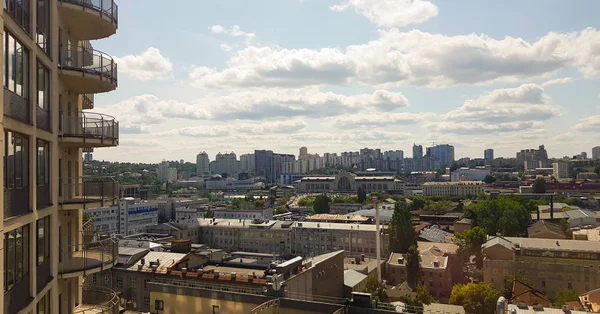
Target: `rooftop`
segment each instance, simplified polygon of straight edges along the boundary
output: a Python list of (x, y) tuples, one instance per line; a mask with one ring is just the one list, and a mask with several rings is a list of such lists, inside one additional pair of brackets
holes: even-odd
[(459, 182), (427, 182), (423, 183), (423, 186), (457, 186), (476, 185), (484, 185), (486, 184), (480, 181), (461, 181)]
[(350, 269), (346, 269), (348, 270), (344, 270), (344, 284), (345, 286), (353, 288), (367, 278), (368, 276), (356, 271), (357, 270)]
[(600, 242), (577, 240), (566, 240), (544, 239), (531, 238), (509, 237), (502, 238), (505, 240), (500, 240), (500, 237), (493, 237), (492, 239), (488, 238), (488, 242), (484, 243), (484, 247), (490, 247), (489, 243), (494, 242), (492, 241), (506, 241), (516, 247), (520, 247), (521, 249), (542, 250), (560, 251), (583, 252), (589, 252), (600, 253)]
[(563, 314), (567, 313), (574, 314), (590, 314), (587, 312), (583, 311), (571, 310), (568, 312), (563, 311), (562, 309), (548, 308), (535, 308), (531, 306), (511, 304), (509, 304), (508, 309), (509, 313), (520, 314), (541, 314), (539, 313), (548, 314)]
[(330, 214), (316, 214), (311, 216), (307, 217), (307, 219), (312, 220), (336, 221), (346, 221), (365, 222), (369, 220), (369, 218), (367, 217), (355, 214), (342, 215)]
[[(417, 243), (421, 258), (421, 267), (426, 268), (445, 268), (447, 265), (447, 254), (452, 254), (456, 253), (458, 248), (456, 245), (449, 243), (439, 243), (425, 242), (419, 241)], [(397, 260), (404, 257), (404, 254), (398, 253), (391, 253), (390, 258), (388, 262), (389, 264), (400, 265)]]
[(127, 268), (127, 270), (132, 271), (137, 271), (152, 272), (152, 268), (150, 266), (150, 262), (155, 262), (159, 261), (159, 264), (156, 270), (157, 274), (167, 274), (167, 268), (173, 266), (177, 264), (186, 258), (188, 254), (165, 252), (153, 252), (151, 251), (143, 257), (145, 261), (145, 263), (140, 270), (137, 266), (141, 265), (137, 262)]

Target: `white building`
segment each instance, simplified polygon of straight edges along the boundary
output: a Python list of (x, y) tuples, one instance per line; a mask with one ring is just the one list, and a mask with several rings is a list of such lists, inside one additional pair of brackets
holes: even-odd
[(196, 157), (196, 175), (199, 176), (205, 175), (210, 173), (209, 164), (210, 163), (208, 154), (205, 152), (200, 152)]
[(177, 181), (177, 169), (175, 168), (171, 168), (168, 161), (163, 160), (159, 165), (156, 172), (157, 174), (157, 182), (160, 183), (165, 183), (167, 182), (172, 183), (176, 181)]
[(210, 180), (205, 182), (205, 186), (207, 190), (256, 190), (264, 188), (264, 183), (260, 182), (256, 182), (253, 178), (244, 180), (236, 180), (230, 177), (223, 180)]
[(471, 169), (465, 167), (455, 170), (451, 175), (451, 182), (472, 181), (483, 181), (487, 175), (490, 175), (491, 171), (490, 169), (481, 168)]
[(557, 162), (553, 163), (553, 175), (556, 179), (565, 178), (569, 178), (569, 163), (567, 162)]
[(464, 181), (460, 182), (427, 182), (422, 185), (423, 193), (424, 196), (476, 196), (485, 191), (484, 190), (485, 184), (480, 181)]
[(240, 155), (240, 171), (243, 172), (251, 173), (255, 173), (255, 155), (251, 153), (247, 154)]
[(592, 158), (595, 159), (600, 159), (600, 146), (597, 146), (592, 148)]
[(229, 209), (217, 209), (213, 210), (214, 218), (221, 219), (237, 219), (254, 220), (267, 221), (273, 219), (273, 208), (266, 208), (264, 209), (249, 210)]
[(85, 209), (85, 213), (89, 214), (94, 223), (94, 229), (99, 232), (111, 234), (116, 234), (129, 235), (137, 233), (142, 233), (146, 231), (146, 227), (158, 224), (158, 204), (149, 202), (138, 203), (132, 198), (122, 198), (118, 204), (114, 206), (89, 209)]

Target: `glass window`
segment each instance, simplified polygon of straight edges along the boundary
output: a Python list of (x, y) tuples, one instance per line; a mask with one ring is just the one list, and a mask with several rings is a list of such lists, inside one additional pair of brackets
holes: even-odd
[(49, 102), (50, 98), (49, 94), (50, 90), (49, 71), (38, 59), (37, 64), (37, 82), (36, 80), (37, 88), (37, 93), (36, 98), (38, 107), (45, 110), (49, 110)]
[(37, 237), (36, 241), (37, 259), (37, 265), (42, 264), (45, 260), (49, 260), (50, 256), (50, 215), (37, 221)]
[(4, 255), (5, 266), (4, 273), (5, 276), (4, 285), (5, 292), (9, 290), (29, 273), (29, 224), (5, 233), (4, 244), (5, 244)]
[(29, 67), (29, 51), (5, 29), (5, 33), (4, 37), (5, 42), (4, 53), (5, 62), (4, 79), (4, 84), (7, 89), (21, 97), (28, 99)]
[(11, 131), (5, 131), (5, 148), (4, 165), (5, 175), (4, 177), (5, 189), (20, 189), (28, 186), (29, 178), (29, 157), (28, 153), (29, 145), (28, 137)]
[(37, 0), (37, 12), (36, 41), (37, 43), (47, 55), (50, 55), (50, 35), (51, 31), (50, 24), (50, 0)]
[(45, 296), (41, 298), (38, 304), (37, 309), (37, 314), (50, 314), (50, 292), (48, 292)]
[(26, 0), (4, 0), (4, 8), (20, 27), (28, 33), (30, 33), (30, 23), (31, 25), (30, 16), (30, 1)]
[(49, 164), (50, 160), (49, 149), (49, 142), (41, 140), (37, 140), (37, 170), (36, 172), (37, 176), (36, 180), (38, 185), (45, 185), (49, 184)]

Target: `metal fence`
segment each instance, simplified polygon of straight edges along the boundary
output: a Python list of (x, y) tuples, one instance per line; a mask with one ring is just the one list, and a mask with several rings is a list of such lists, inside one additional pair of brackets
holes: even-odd
[(60, 46), (59, 63), (60, 68), (67, 70), (81, 71), (85, 74), (95, 75), (99, 75), (102, 80), (107, 80), (116, 86), (117, 84), (117, 65), (112, 57), (108, 54), (94, 49), (89, 45), (81, 45), (79, 46), (73, 45)]
[(66, 275), (71, 273), (85, 271), (100, 267), (104, 270), (112, 267), (114, 263), (118, 258), (118, 240), (114, 238), (107, 238), (109, 239), (100, 240), (78, 245), (72, 245), (61, 247), (59, 247), (59, 275)]
[(93, 287), (84, 287), (82, 291), (82, 305), (75, 309), (74, 313), (82, 313), (80, 314), (89, 313), (115, 314), (119, 313), (119, 304), (120, 300), (118, 294), (113, 290), (101, 287)]
[(100, 202), (102, 206), (113, 205), (118, 197), (118, 182), (112, 177), (81, 177), (77, 178), (60, 179), (59, 192), (59, 205), (74, 204), (84, 204), (92, 202)]
[(113, 116), (97, 113), (89, 112), (80, 112), (60, 112), (60, 121), (61, 135), (64, 137), (73, 137), (82, 138), (84, 142), (88, 139), (93, 140), (99, 140), (104, 144), (118, 145), (119, 135), (119, 123)]
[(109, 17), (114, 24), (118, 25), (118, 7), (116, 3), (112, 0), (60, 0), (58, 1), (63, 2), (81, 6), (88, 9), (91, 9), (98, 12), (102, 15)]

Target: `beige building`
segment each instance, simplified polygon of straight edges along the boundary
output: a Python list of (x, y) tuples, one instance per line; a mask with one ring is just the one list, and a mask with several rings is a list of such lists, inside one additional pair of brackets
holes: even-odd
[(94, 49), (90, 41), (111, 36), (117, 29), (117, 6), (112, 0), (96, 1), (66, 0), (7, 0), (3, 2), (2, 18), (4, 69), (0, 127), (3, 131), (0, 150), (5, 165), (0, 168), (3, 190), (0, 202), (4, 208), (0, 218), (4, 240), (0, 245), (4, 257), (0, 263), (4, 284), (1, 308), (3, 313), (73, 313), (94, 307), (109, 313), (117, 313), (119, 300), (111, 290), (89, 286), (83, 277), (113, 266), (117, 258), (117, 243), (111, 239), (100, 240), (90, 232), (91, 223), (82, 221), (84, 207), (110, 205), (118, 192), (115, 181), (109, 178), (85, 178), (82, 171), (82, 154), (95, 148), (117, 146), (119, 139), (118, 122), (111, 116), (85, 111), (94, 108), (94, 94), (112, 91), (117, 87), (117, 66), (110, 56)]
[(590, 241), (568, 240), (498, 237), (491, 237), (483, 246), (484, 261), (483, 270), (484, 282), (489, 283), (501, 290), (504, 286), (505, 275), (519, 274), (529, 279), (530, 286), (552, 298), (559, 289), (572, 288), (580, 292), (589, 291), (594, 288), (600, 286), (600, 242)]
[[(451, 293), (454, 284), (462, 282), (462, 262), (457, 253), (457, 245), (446, 243), (418, 242), (418, 247), (421, 259), (421, 284), (425, 285), (433, 297), (443, 301), (447, 301)], [(406, 258), (405, 254), (395, 253), (391, 253), (388, 261), (387, 276), (389, 284), (397, 285), (402, 283), (407, 280)]]
[(333, 176), (310, 176), (304, 177), (293, 184), (298, 192), (308, 193), (329, 192), (356, 192), (360, 186), (362, 188), (367, 192), (394, 191), (396, 188), (396, 182), (400, 181), (391, 176), (359, 176), (356, 174), (348, 172), (343, 172)]
[(423, 195), (426, 196), (476, 196), (484, 192), (485, 184), (479, 181), (462, 181), (460, 182), (427, 182), (422, 185)]

